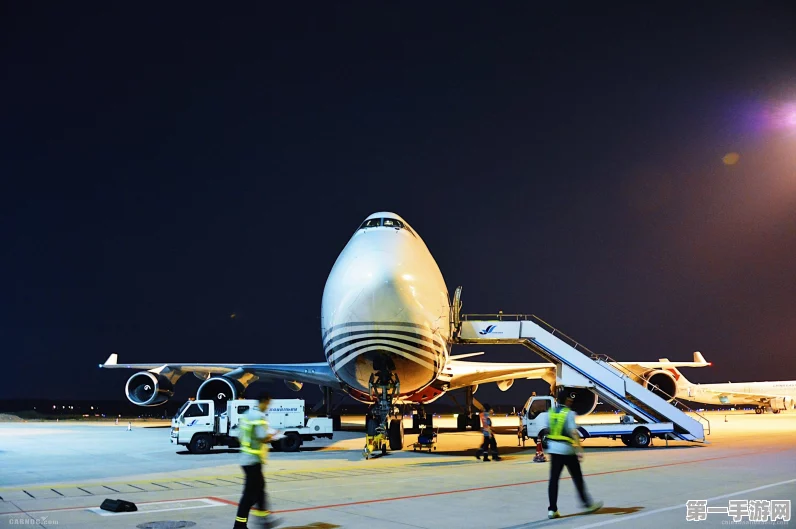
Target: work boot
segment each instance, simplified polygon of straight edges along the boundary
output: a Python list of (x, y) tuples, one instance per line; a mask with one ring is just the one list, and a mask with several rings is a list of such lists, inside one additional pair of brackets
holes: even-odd
[(503, 459), (500, 456), (496, 455), (494, 457), (493, 455), (493, 460), (496, 461), (500, 461)]
[(592, 502), (590, 505), (586, 506), (586, 513), (592, 513), (597, 511), (602, 508), (604, 504), (603, 503), (602, 501), (595, 501), (597, 502)]
[(484, 456), (483, 461), (485, 462), (489, 462), (490, 460), (488, 456)]

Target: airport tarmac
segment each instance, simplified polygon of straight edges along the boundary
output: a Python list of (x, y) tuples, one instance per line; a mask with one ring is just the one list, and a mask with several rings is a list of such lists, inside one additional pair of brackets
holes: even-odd
[[(573, 484), (564, 470), (559, 499), (560, 520), (546, 519), (548, 464), (532, 462), (535, 446), (517, 447), (516, 417), (495, 419), (504, 432), (497, 437), (505, 460), (486, 463), (472, 457), (481, 437), (478, 432), (441, 432), (436, 451), (419, 453), (409, 449), (367, 461), (361, 458), (362, 432), (335, 432), (335, 440), (309, 443), (301, 453), (271, 452), (266, 470), (271, 508), (283, 519), (283, 528), (390, 528), (411, 527), (431, 528), (618, 527), (724, 527), (733, 522), (726, 514), (710, 513), (705, 521), (686, 522), (687, 500), (708, 500), (708, 507), (727, 507), (729, 500), (796, 500), (796, 412), (756, 415), (751, 412), (708, 413), (712, 425), (709, 446), (655, 440), (655, 446), (647, 449), (629, 449), (616, 440), (588, 439), (583, 469), (589, 491), (606, 506), (595, 514), (580, 515)], [(79, 528), (232, 527), (243, 478), (234, 451), (220, 450), (197, 456), (169, 443), (169, 428), (144, 427), (136, 423), (129, 433), (125, 426), (42, 422), (0, 424), (0, 526)], [(138, 504), (137, 513), (114, 514), (97, 509), (104, 498), (122, 498)], [(436, 420), (442, 428), (453, 423), (450, 417)], [(191, 522), (159, 526), (154, 522)], [(407, 443), (416, 437), (407, 433)]]

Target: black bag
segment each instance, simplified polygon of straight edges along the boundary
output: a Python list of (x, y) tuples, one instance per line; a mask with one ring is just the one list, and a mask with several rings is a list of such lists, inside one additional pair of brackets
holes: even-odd
[(134, 512), (138, 510), (136, 505), (131, 502), (119, 499), (114, 500), (112, 499), (105, 499), (102, 503), (100, 507), (101, 509), (113, 512)]

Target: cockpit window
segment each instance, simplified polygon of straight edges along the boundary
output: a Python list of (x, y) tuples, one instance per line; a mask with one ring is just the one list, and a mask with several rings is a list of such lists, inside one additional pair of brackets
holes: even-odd
[(367, 219), (360, 227), (360, 229), (380, 226), (381, 224), (382, 219), (378, 218), (375, 218), (371, 219)]
[(398, 229), (400, 229), (404, 227), (403, 223), (399, 220), (390, 218), (384, 218), (383, 221), (383, 226), (388, 227), (392, 227)]

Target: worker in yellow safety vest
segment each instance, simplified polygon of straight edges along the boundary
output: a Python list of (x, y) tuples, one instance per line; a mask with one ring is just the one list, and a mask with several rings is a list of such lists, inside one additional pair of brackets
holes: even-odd
[(276, 526), (278, 522), (269, 511), (266, 500), (265, 483), (262, 465), (266, 462), (267, 452), (267, 444), (273, 437), (276, 432), (269, 429), (265, 414), (270, 402), (270, 396), (264, 392), (257, 397), (259, 401), (258, 407), (250, 409), (239, 421), (240, 462), (245, 475), (245, 481), (243, 494), (239, 503), (234, 525), (234, 529), (243, 529), (248, 527), (249, 513), (253, 516), (252, 523), (258, 527), (270, 528)]
[(562, 387), (558, 394), (558, 405), (551, 409), (547, 415), (548, 423), (547, 428), (549, 432), (546, 436), (546, 452), (550, 455), (551, 465), (548, 491), (549, 497), (548, 518), (556, 518), (560, 517), (557, 507), (558, 483), (563, 467), (567, 468), (577, 489), (581, 501), (587, 512), (595, 512), (603, 506), (603, 502), (593, 502), (586, 490), (580, 465), (580, 461), (583, 456), (583, 452), (574, 418), (575, 414), (570, 408), (574, 401), (574, 394)]

